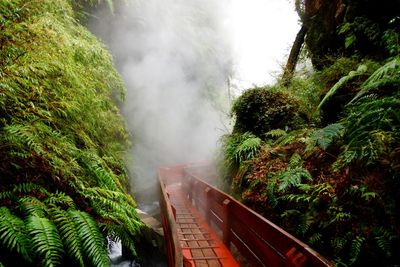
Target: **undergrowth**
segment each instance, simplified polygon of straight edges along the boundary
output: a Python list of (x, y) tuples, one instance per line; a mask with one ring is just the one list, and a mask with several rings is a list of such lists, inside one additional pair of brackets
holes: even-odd
[(101, 43), (76, 21), (76, 15), (69, 1), (46, 1), (4, 0), (0, 2), (0, 177), (0, 247), (2, 251), (0, 261), (2, 266), (68, 266), (72, 263), (78, 266), (109, 266), (106, 243), (121, 240), (127, 255), (136, 256), (136, 243), (143, 227), (135, 211), (135, 202), (128, 193), (127, 173), (123, 160), (125, 151), (129, 144), (129, 137), (117, 106), (124, 96), (123, 84), (113, 65), (112, 59)]
[[(232, 141), (225, 143), (225, 160), (228, 166), (235, 166), (235, 171), (229, 173), (230, 188), (240, 200), (293, 234), (308, 243), (338, 266), (400, 266), (396, 253), (400, 250), (400, 220), (398, 191), (400, 190), (400, 90), (399, 56), (395, 56), (381, 62), (375, 62), (365, 59), (347, 58), (339, 58), (330, 66), (307, 77), (299, 78), (285, 90), (300, 104), (298, 110), (308, 111), (308, 122), (300, 124), (295, 128), (273, 124), (259, 132), (260, 126), (254, 133), (251, 125), (244, 136), (237, 132), (224, 138)], [(262, 139), (250, 157), (233, 157), (240, 140), (251, 137), (251, 133)], [(254, 99), (248, 98), (239, 104), (251, 107)], [(279, 84), (268, 89), (281, 92), (286, 89)], [(246, 117), (257, 116), (261, 113), (249, 113)], [(236, 113), (237, 121), (241, 122), (240, 113)], [(302, 87), (306, 92), (298, 92)], [(294, 116), (284, 122), (289, 122)]]

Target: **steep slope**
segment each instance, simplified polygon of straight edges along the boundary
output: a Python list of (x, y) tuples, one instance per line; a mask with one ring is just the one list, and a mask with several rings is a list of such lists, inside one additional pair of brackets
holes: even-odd
[(0, 206), (0, 262), (5, 266), (38, 266), (69, 266), (73, 263), (82, 266), (108, 266), (107, 243), (120, 240), (130, 255), (135, 255), (135, 238), (143, 227), (135, 211), (135, 202), (127, 192), (127, 174), (123, 160), (125, 151), (129, 144), (128, 135), (117, 105), (123, 97), (124, 86), (113, 66), (112, 59), (100, 42), (76, 21), (76, 14), (67, 0), (28, 1), (24, 0), (0, 0)]

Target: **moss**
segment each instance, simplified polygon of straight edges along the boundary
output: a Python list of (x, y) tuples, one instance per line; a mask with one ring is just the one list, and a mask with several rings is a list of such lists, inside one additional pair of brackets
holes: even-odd
[(248, 90), (234, 102), (232, 109), (232, 113), (236, 118), (236, 120), (233, 131), (235, 133), (241, 133), (250, 132), (261, 138), (265, 137), (266, 133), (273, 129), (295, 128), (304, 123), (300, 111), (299, 105), (295, 99), (286, 93), (272, 90), (269, 88), (256, 88)]

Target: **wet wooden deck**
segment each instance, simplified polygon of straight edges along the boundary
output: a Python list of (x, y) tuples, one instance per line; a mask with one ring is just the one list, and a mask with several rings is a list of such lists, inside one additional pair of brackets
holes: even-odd
[(185, 266), (213, 267), (232, 266), (232, 267), (239, 266), (227, 248), (218, 237), (195, 208), (189, 202), (180, 184), (173, 184), (166, 187), (172, 205), (177, 227), (178, 238), (181, 246)]

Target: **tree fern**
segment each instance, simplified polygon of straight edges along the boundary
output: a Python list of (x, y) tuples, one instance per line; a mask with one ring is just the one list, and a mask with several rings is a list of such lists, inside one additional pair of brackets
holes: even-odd
[(43, 266), (50, 267), (59, 265), (63, 256), (64, 251), (62, 242), (56, 227), (49, 219), (35, 216), (30, 216), (27, 221), (27, 229), (29, 234), (32, 238), (32, 243), (33, 249), (40, 258)]
[(12, 251), (16, 251), (18, 253), (22, 256), (25, 261), (32, 262), (31, 253), (31, 246), (32, 244), (28, 235), (27, 234), (25, 224), (23, 220), (18, 217), (14, 215), (5, 207), (0, 207), (0, 243), (6, 248)]
[(109, 266), (109, 260), (107, 256), (107, 248), (102, 235), (96, 223), (90, 215), (84, 212), (71, 209), (67, 211), (71, 217), (75, 221), (78, 226), (78, 234), (82, 241), (82, 245), (85, 256), (91, 261), (94, 266)]

